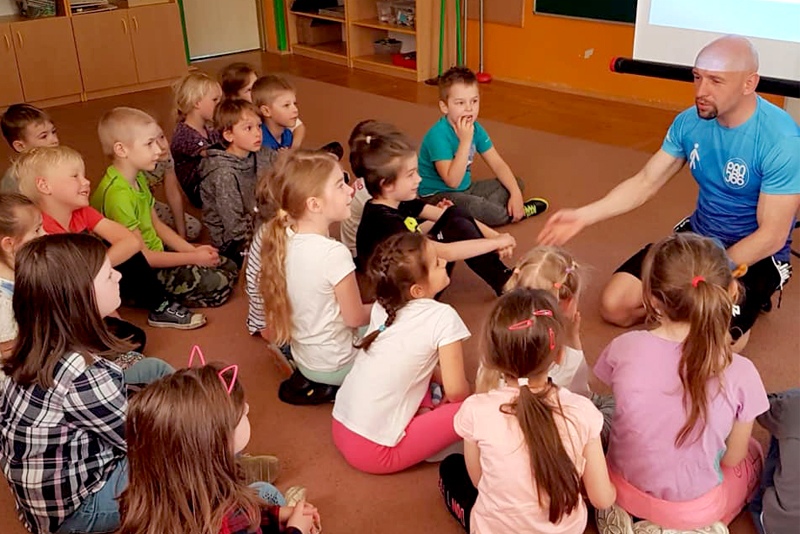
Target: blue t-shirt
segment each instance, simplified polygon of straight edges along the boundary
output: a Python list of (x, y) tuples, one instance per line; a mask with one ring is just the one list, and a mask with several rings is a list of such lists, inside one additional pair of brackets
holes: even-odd
[[(760, 193), (775, 195), (800, 194), (800, 126), (783, 110), (758, 96), (756, 112), (743, 124), (734, 128), (722, 127), (716, 119), (706, 120), (699, 118), (694, 107), (686, 110), (678, 115), (669, 129), (662, 145), (663, 150), (674, 157), (685, 159), (699, 187), (696, 210), (691, 216), (691, 224), (694, 231), (705, 236), (719, 239), (727, 248), (756, 231), (758, 227), (757, 208)], [(774, 257), (788, 262), (791, 239), (790, 231), (785, 245)]]
[(285, 128), (279, 141), (272, 134), (264, 123), (261, 124), (262, 136), (262, 146), (266, 146), (274, 150), (278, 150), (282, 148), (291, 148), (293, 140), (293, 134), (290, 128)]
[(474, 125), (474, 133), (465, 174), (460, 184), (455, 188), (448, 187), (439, 175), (435, 167), (435, 161), (453, 160), (460, 143), (452, 125), (448, 122), (447, 117), (443, 116), (432, 126), (423, 139), (419, 156), (419, 173), (422, 179), (419, 188), (419, 196), (427, 196), (442, 192), (453, 191), (465, 191), (471, 184), (471, 167), (476, 152), (481, 155), (493, 147), (492, 142), (484, 128), (476, 121)]

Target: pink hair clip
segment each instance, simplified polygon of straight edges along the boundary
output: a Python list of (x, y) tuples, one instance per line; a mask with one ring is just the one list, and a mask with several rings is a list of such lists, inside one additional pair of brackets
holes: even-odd
[[(224, 386), (228, 394), (230, 395), (233, 389), (235, 383), (238, 377), (238, 365), (232, 364), (220, 371), (218, 375)], [(198, 357), (201, 365), (207, 365), (202, 351), (198, 345), (193, 345), (188, 362), (188, 367), (192, 367), (195, 357)], [(230, 382), (227, 382), (224, 375), (229, 371), (233, 371), (233, 372)]]
[[(533, 326), (535, 318), (543, 316), (553, 317), (553, 310), (543, 309), (541, 310), (536, 310), (532, 313), (532, 317), (513, 324), (507, 327), (509, 331), (515, 331), (527, 329)], [(552, 328), (548, 328), (549, 339), (550, 343), (550, 350), (554, 349), (556, 345), (554, 332)]]

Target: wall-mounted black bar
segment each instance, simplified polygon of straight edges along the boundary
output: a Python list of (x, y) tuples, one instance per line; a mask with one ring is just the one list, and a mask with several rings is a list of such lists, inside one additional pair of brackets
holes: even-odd
[[(645, 61), (631, 59), (631, 58), (616, 57), (611, 59), (610, 68), (612, 72), (691, 82), (693, 81), (692, 67)], [(800, 82), (761, 76), (757, 90), (761, 92), (787, 97), (800, 98)]]

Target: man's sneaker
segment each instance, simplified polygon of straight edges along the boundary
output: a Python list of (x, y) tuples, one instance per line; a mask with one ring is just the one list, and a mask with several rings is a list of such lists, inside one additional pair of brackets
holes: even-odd
[(187, 308), (175, 302), (171, 303), (165, 301), (155, 310), (150, 312), (148, 316), (148, 324), (153, 327), (164, 328), (172, 328), (186, 330), (196, 329), (201, 327), (206, 323), (206, 319), (205, 315), (193, 312)]
[(245, 483), (249, 485), (255, 482), (267, 482), (271, 484), (277, 479), (280, 471), (280, 461), (276, 456), (268, 455), (262, 455), (252, 456), (248, 454), (242, 454), (237, 459), (238, 463), (241, 468), (245, 478)]
[(524, 203), (524, 218), (532, 217), (540, 214), (544, 212), (548, 209), (549, 205), (548, 201), (542, 198), (531, 198)]
[(622, 508), (615, 504), (609, 508), (601, 510), (596, 510), (596, 523), (600, 534), (634, 534), (632, 517)]

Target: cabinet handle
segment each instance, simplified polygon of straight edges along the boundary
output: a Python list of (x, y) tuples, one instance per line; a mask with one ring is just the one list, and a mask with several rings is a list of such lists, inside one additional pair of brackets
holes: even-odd
[(24, 43), (23, 40), (21, 32), (17, 31), (16, 33), (20, 48), (23, 48)]
[(128, 32), (128, 28), (127, 21), (123, 18), (121, 21), (123, 27), (123, 31), (127, 36)]
[(139, 31), (139, 27), (137, 18), (135, 17), (137, 16), (133, 16), (132, 18), (134, 29), (137, 33)]
[(4, 34), (4, 39), (8, 50), (11, 51), (12, 47), (12, 45), (9, 37), (8, 34)]

